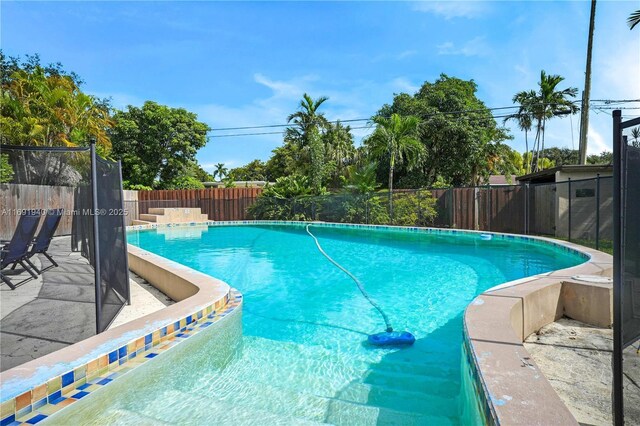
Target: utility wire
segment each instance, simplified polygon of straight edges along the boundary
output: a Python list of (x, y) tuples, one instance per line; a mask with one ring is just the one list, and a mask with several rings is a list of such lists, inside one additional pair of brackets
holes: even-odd
[[(220, 138), (250, 136), (257, 136), (281, 134), (284, 131), (272, 131), (270, 132), (238, 133), (208, 135), (211, 138)], [(291, 127), (291, 123), (287, 124), (258, 126), (236, 127), (215, 129), (211, 131), (255, 129), (268, 128)], [(433, 113), (425, 117), (431, 118), (443, 115), (459, 115), (476, 112), (485, 112), (487, 109), (483, 110), (474, 110), (442, 112)], [(638, 110), (640, 107), (617, 107), (597, 105), (592, 105), (590, 108), (596, 111), (596, 113), (602, 113), (603, 110), (612, 110), (616, 109), (625, 110)], [(490, 118), (495, 120), (515, 117), (519, 114), (503, 114), (499, 115), (491, 115), (491, 117), (468, 117), (468, 121), (483, 121)], [(331, 123), (343, 122), (370, 121), (370, 119), (352, 119), (350, 120), (341, 120), (331, 121)], [(607, 101), (609, 106), (613, 102), (627, 103), (632, 102), (640, 102), (640, 99), (636, 100)], [(373, 125), (350, 127), (351, 130), (370, 129)], [(510, 107), (501, 107), (488, 109), (489, 110), (501, 110), (519, 108), (517, 105)], [(577, 103), (578, 101), (572, 102)]]
[[(521, 108), (517, 105), (507, 106), (471, 110), (449, 111), (440, 111), (430, 115), (434, 116), (440, 114), (451, 115), (490, 111), (496, 111)], [(278, 124), (266, 125), (248, 126), (236, 127), (216, 128), (211, 130), (211, 132), (220, 131), (243, 130), (262, 129), (271, 128), (290, 127), (293, 123), (289, 123), (285, 124)], [(590, 104), (597, 102), (601, 102), (607, 105), (636, 102), (640, 102), (640, 99), (613, 100), (607, 99), (602, 99), (600, 100), (591, 100)], [(354, 122), (371, 121), (371, 118), (357, 118), (355, 119), (334, 120), (328, 122), (335, 124), (339, 122), (341, 123)], [(580, 103), (580, 100), (575, 100), (570, 103)], [(599, 105), (592, 105), (595, 109)], [(275, 134), (273, 133), (265, 133), (267, 134)], [(260, 134), (265, 134), (263, 133), (257, 133)]]

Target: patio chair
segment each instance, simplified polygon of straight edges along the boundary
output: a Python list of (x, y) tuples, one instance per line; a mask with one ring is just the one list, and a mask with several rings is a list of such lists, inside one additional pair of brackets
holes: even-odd
[(58, 265), (52, 257), (47, 252), (56, 230), (59, 224), (63, 214), (63, 209), (52, 209), (47, 211), (44, 221), (38, 233), (28, 254), (28, 259), (37, 254), (42, 254), (50, 261), (52, 265), (41, 270), (34, 266), (33, 269), (39, 274), (53, 267), (58, 267)]
[(29, 254), (28, 250), (37, 229), (41, 216), (40, 211), (29, 211), (21, 216), (15, 231), (9, 243), (1, 248), (0, 252), (0, 279), (8, 285), (13, 291), (16, 287), (9, 278), (1, 272), (1, 270), (10, 265), (20, 264), (33, 278), (37, 278), (36, 273), (30, 268), (36, 268), (29, 260)]

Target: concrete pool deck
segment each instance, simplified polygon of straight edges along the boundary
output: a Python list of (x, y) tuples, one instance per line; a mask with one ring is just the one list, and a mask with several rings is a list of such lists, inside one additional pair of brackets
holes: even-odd
[[(609, 425), (613, 424), (611, 395), (612, 385), (611, 360), (613, 345), (612, 329), (597, 327), (567, 318), (563, 318), (544, 327), (527, 338), (523, 344), (559, 396), (579, 423), (583, 425)], [(640, 424), (640, 356), (635, 347), (626, 348), (624, 356), (626, 365), (624, 377), (625, 395), (625, 416), (628, 424)]]
[[(70, 237), (57, 237), (52, 242), (49, 252), (60, 266), (45, 271), (35, 279), (31, 279), (21, 284), (14, 291), (4, 284), (0, 288), (0, 371), (4, 371), (58, 350), (95, 335), (94, 272), (87, 260), (78, 253), (71, 251)], [(174, 302), (135, 274), (131, 274), (131, 292), (132, 304), (125, 306), (112, 323), (111, 328), (161, 309)], [(16, 284), (31, 276), (19, 267), (8, 275)], [(39, 268), (51, 265), (44, 256), (38, 255), (33, 261)]]

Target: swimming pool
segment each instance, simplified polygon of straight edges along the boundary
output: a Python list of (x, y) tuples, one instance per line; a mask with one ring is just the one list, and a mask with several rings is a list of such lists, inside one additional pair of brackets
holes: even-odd
[(384, 322), (349, 278), (323, 257), (301, 224), (161, 228), (129, 232), (129, 243), (226, 281), (245, 295), (242, 317), (238, 314), (227, 317), (221, 325), (168, 352), (162, 358), (131, 372), (131, 378), (110, 386), (90, 401), (80, 401), (74, 409), (50, 419), (59, 423), (106, 424), (126, 423), (235, 424), (241, 423), (278, 424), (330, 423), (337, 424), (453, 424), (474, 421), (474, 397), (466, 385), (462, 348), (462, 312), (475, 295), (500, 283), (579, 264), (586, 260), (582, 255), (547, 243), (499, 237), (484, 241), (478, 233), (449, 233), (311, 225), (325, 251), (359, 278), (371, 296), (384, 308), (396, 330), (410, 330), (418, 339), (413, 347), (402, 349), (375, 349), (363, 344), (368, 334), (384, 330)]

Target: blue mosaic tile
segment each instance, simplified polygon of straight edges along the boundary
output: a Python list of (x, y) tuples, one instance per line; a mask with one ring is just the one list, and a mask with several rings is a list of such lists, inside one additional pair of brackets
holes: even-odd
[(15, 422), (15, 415), (12, 415), (0, 420), (0, 426), (7, 426), (14, 422)]
[(163, 337), (167, 335), (167, 327), (163, 327), (160, 331), (160, 336)]
[(149, 335), (146, 335), (144, 339), (145, 345), (148, 344), (152, 343), (152, 334), (147, 334)]
[(63, 388), (73, 383), (74, 381), (74, 375), (73, 371), (70, 372), (62, 375), (62, 386)]
[(76, 389), (79, 390), (83, 390), (87, 388), (92, 385), (90, 383), (86, 383), (82, 385), (77, 387)]
[(75, 399), (80, 399), (84, 397), (85, 396), (89, 395), (89, 392), (81, 391), (71, 396), (71, 397)]
[(37, 414), (37, 415), (26, 421), (26, 423), (31, 424), (36, 424), (41, 421), (47, 418), (47, 416), (43, 414)]
[(48, 396), (48, 401), (51, 405), (52, 404), (60, 398), (61, 398), (61, 390), (60, 390), (53, 393)]
[(118, 355), (117, 351), (113, 351), (108, 354), (108, 360), (109, 364), (113, 363), (113, 362), (117, 361), (118, 357)]
[(96, 384), (100, 385), (104, 385), (103, 386), (111, 382), (114, 379), (105, 378), (103, 379), (98, 381)]
[(127, 353), (127, 347), (126, 345), (118, 349), (118, 358), (121, 359), (126, 357)]
[(153, 358), (157, 356), (159, 354), (154, 353), (150, 353), (146, 355), (145, 358)]
[(176, 321), (174, 324), (174, 330), (179, 330), (180, 328), (180, 321)]
[(64, 397), (60, 397), (56, 399), (55, 398), (52, 402), (50, 399), (50, 403), (54, 405), (56, 405), (61, 402), (66, 400), (68, 398)]
[(193, 321), (191, 316), (187, 316), (189, 317), (186, 317), (186, 323), (187, 325), (192, 323), (192, 321)]

